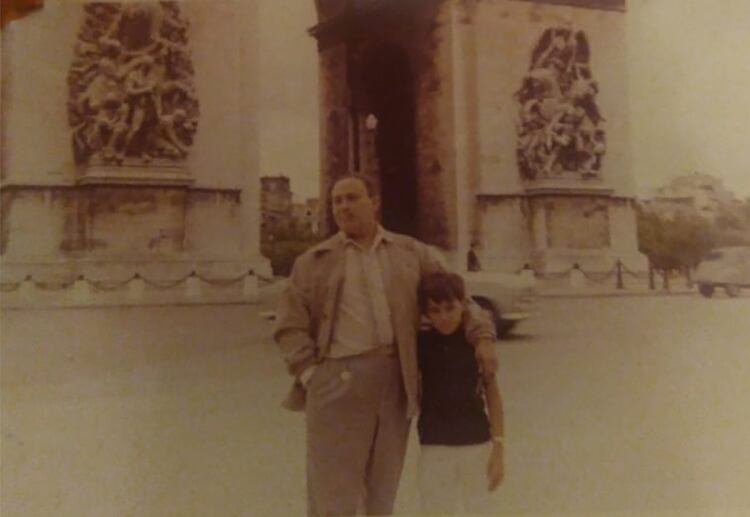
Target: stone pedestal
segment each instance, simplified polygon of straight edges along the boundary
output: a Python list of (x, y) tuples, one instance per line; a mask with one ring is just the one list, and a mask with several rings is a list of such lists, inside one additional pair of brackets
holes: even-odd
[(638, 252), (634, 204), (635, 189), (631, 170), (627, 76), (626, 14), (624, 1), (591, 0), (519, 2), (498, 0), (493, 2), (478, 2), (455, 30), (470, 34), (460, 60), (476, 60), (472, 94), (478, 106), (476, 115), (458, 113), (475, 122), (471, 129), (478, 141), (474, 153), (479, 180), (474, 190), (477, 202), (472, 223), (472, 237), (481, 243), (481, 261), (487, 268), (513, 272), (529, 262), (539, 274), (568, 271), (576, 262), (584, 272), (610, 271), (619, 258), (633, 271), (646, 271), (646, 259)]
[(48, 0), (40, 11), (2, 29), (2, 209), (0, 255), (3, 282), (8, 286), (30, 276), (37, 303), (58, 303), (53, 287), (76, 281), (74, 292), (63, 303), (90, 297), (90, 302), (158, 303), (247, 300), (247, 273), (270, 275), (269, 263), (260, 255), (259, 228), (257, 11), (254, 1), (96, 3)]
[(92, 165), (85, 168), (81, 177), (77, 179), (77, 184), (82, 185), (141, 185), (164, 186), (190, 186), (196, 181), (189, 173), (185, 167), (178, 164), (166, 164), (161, 166), (129, 166), (107, 165)]

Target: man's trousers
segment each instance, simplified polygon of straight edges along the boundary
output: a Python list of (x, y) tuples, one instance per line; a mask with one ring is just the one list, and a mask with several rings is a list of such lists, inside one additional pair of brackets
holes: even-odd
[(387, 515), (392, 513), (405, 455), (409, 430), (409, 420), (406, 415), (407, 404), (398, 358), (393, 356), (364, 355), (326, 360), (318, 365), (308, 385), (306, 412), (307, 436), (307, 469), (308, 513), (312, 515), (353, 515), (362, 507), (368, 515)]

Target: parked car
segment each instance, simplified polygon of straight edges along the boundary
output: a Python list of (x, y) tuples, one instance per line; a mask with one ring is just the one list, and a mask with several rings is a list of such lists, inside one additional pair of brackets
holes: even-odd
[(737, 296), (742, 288), (750, 288), (750, 246), (727, 247), (717, 248), (709, 252), (699, 265), (695, 274), (695, 280), (698, 285), (699, 292), (706, 297), (711, 297), (714, 293), (716, 288), (723, 288), (728, 296), (733, 297)]
[(467, 291), (476, 302), (490, 314), (495, 324), (498, 337), (505, 336), (519, 323), (533, 315), (536, 296), (536, 282), (533, 275), (521, 275), (501, 273), (481, 272), (463, 272), (463, 276), (465, 280)]

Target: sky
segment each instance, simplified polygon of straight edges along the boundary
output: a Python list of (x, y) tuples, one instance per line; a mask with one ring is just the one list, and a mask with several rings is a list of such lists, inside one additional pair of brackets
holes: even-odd
[[(697, 171), (718, 177), (741, 199), (750, 197), (750, 58), (746, 55), (750, 45), (750, 0), (628, 0), (628, 42), (633, 172), (640, 196), (666, 183), (673, 177)], [(278, 0), (259, 0), (261, 81), (261, 175), (289, 175), (297, 199), (317, 196), (319, 162), (317, 52), (314, 39), (305, 31), (317, 22), (313, 0), (285, 0), (284, 9), (280, 9)]]

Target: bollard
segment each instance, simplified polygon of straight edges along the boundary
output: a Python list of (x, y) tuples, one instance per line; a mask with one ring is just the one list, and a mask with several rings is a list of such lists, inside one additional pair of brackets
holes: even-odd
[(253, 270), (250, 270), (243, 280), (243, 289), (242, 294), (243, 298), (249, 300), (253, 301), (257, 300), (258, 296), (258, 277), (255, 275)]
[(23, 280), (19, 288), (19, 294), (21, 299), (26, 302), (32, 302), (34, 297), (34, 292), (35, 286), (31, 275), (27, 275)]
[(74, 282), (70, 294), (70, 301), (76, 305), (84, 305), (91, 302), (91, 290), (89, 285), (83, 275), (79, 275), (77, 279)]
[(192, 271), (190, 275), (186, 280), (186, 296), (192, 299), (199, 298), (201, 294), (201, 281), (198, 277), (195, 271)]
[(574, 288), (578, 288), (583, 286), (585, 278), (583, 273), (579, 266), (576, 262), (570, 272), (570, 286)]
[(616, 273), (617, 279), (616, 288), (620, 290), (624, 288), (623, 279), (623, 265), (620, 259), (617, 260), (616, 269), (617, 267)]
[(131, 280), (128, 284), (127, 297), (130, 302), (134, 302), (136, 303), (142, 301), (144, 295), (145, 283), (138, 273), (135, 273)]
[(535, 273), (533, 269), (528, 265), (530, 264), (524, 264), (524, 266), (521, 271), (520, 275), (523, 280), (527, 282), (533, 282), (535, 278)]

